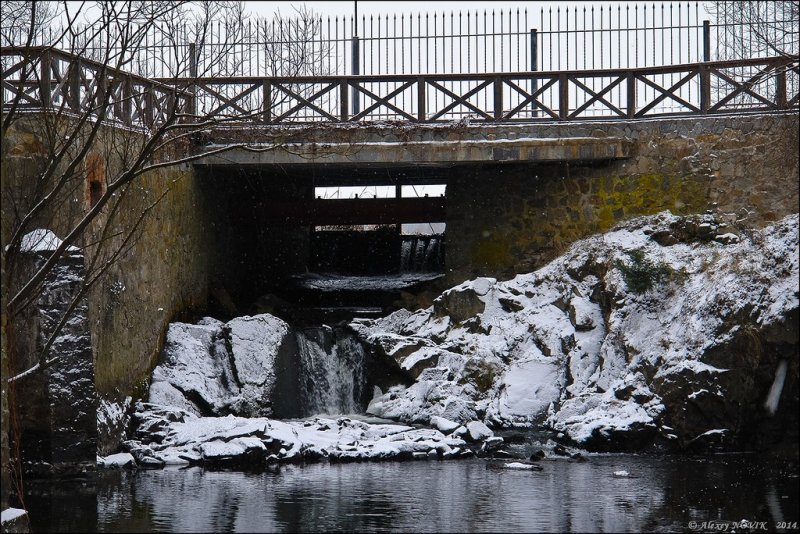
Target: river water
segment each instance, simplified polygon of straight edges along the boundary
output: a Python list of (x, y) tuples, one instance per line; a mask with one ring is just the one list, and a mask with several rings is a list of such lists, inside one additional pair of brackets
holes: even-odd
[(703, 457), (615, 455), (589, 455), (584, 463), (569, 459), (545, 459), (537, 472), (494, 468), (497, 463), (479, 459), (467, 460), (337, 464), (284, 465), (274, 471), (255, 473), (208, 471), (199, 468), (134, 471), (104, 470), (94, 484), (63, 480), (54, 484), (28, 482), (26, 504), (31, 514), (34, 532), (98, 531), (103, 532), (230, 532), (375, 531), (432, 532), (581, 532), (690, 531), (691, 522), (748, 520), (763, 523), (766, 531), (780, 530), (781, 522), (796, 523), (786, 531), (797, 531), (798, 511), (797, 465), (752, 455), (719, 455)]

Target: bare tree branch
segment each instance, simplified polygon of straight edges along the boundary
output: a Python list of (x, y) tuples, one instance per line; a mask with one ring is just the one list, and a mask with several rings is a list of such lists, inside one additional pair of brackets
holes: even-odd
[[(249, 94), (227, 110), (209, 92), (202, 95), (193, 111), (185, 106), (192, 94), (184, 91), (207, 77), (244, 75), (242, 56), (264, 44), (268, 53), (259, 53), (264, 74), (287, 77), (325, 73), (322, 65), (332, 52), (320, 44), (321, 21), (306, 10), (299, 10), (297, 20), (270, 24), (247, 21), (242, 2), (199, 0), (80, 2), (43, 3), (29, 0), (5, 2), (0, 41), (19, 51), (16, 55), (3, 51), (4, 91), (12, 97), (4, 102), (2, 124), (4, 139), (14, 127), (35, 128), (42, 150), (34, 155), (38, 164), (27, 193), (4, 191), (4, 223), (10, 222), (2, 252), (7, 262), (3, 282), (3, 306), (12, 322), (37, 299), (49, 274), (74, 245), (83, 250), (86, 276), (82, 286), (40, 351), (37, 365), (14, 378), (45, 370), (59, 358), (50, 354), (57, 337), (84, 296), (134, 244), (145, 220), (170, 189), (139, 211), (135, 220), (121, 227), (115, 216), (132, 185), (143, 175), (236, 149), (264, 152), (285, 144), (288, 136), (272, 130), (269, 145), (252, 145), (247, 142), (200, 148), (191, 141), (202, 130), (250, 118), (260, 120), (264, 108), (260, 93)], [(61, 242), (32, 274), (23, 276), (18, 288), (9, 286), (19, 268), (22, 239), (34, 228), (46, 228), (67, 202), (76, 201), (86, 190), (91, 159), (99, 149), (114, 163), (105, 167), (101, 191), (93, 192), (89, 203), (71, 215)], [(288, 105), (290, 96), (273, 89), (272, 95), (275, 108)], [(145, 121), (145, 111), (158, 115), (145, 124), (133, 124), (133, 113)], [(172, 88), (152, 82), (155, 74), (165, 78)], [(40, 108), (35, 116), (24, 111), (38, 101)], [(292, 90), (297, 94), (312, 90), (300, 85)], [(261, 45), (252, 41), (262, 28)], [(174, 157), (178, 148), (186, 155)], [(234, 92), (222, 97), (236, 98)]]

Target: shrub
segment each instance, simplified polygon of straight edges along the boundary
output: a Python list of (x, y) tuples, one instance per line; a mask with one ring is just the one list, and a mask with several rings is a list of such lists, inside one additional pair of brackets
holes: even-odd
[(629, 262), (625, 263), (617, 261), (616, 266), (621, 272), (629, 290), (638, 294), (643, 293), (650, 289), (654, 284), (660, 282), (673, 274), (673, 270), (667, 265), (662, 263), (658, 264), (654, 263), (647, 258), (643, 250), (639, 249), (628, 251)]

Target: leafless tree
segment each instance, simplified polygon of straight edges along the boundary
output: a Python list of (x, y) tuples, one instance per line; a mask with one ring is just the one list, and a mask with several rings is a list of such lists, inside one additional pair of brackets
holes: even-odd
[[(708, 3), (707, 9), (716, 19), (714, 40), (715, 46), (714, 59), (723, 60), (746, 59), (782, 56), (786, 57), (797, 56), (800, 49), (800, 0), (755, 1), (751, 0), (721, 0)], [(794, 92), (798, 83), (797, 77), (787, 66), (772, 71), (769, 76), (758, 77), (760, 67), (738, 67), (727, 69), (727, 74), (732, 78), (746, 84), (756, 94), (772, 97), (778, 88), (776, 75), (779, 69), (784, 69), (789, 91)], [(731, 104), (746, 106), (753, 104), (755, 100), (755, 95), (744, 92), (739, 94)], [(719, 95), (724, 95), (731, 85), (718, 79), (714, 79), (714, 91)]]
[[(3, 2), (0, 29), (2, 83), (2, 148), (4, 161), (11, 148), (23, 146), (25, 163), (8, 174), (5, 160), (2, 187), (2, 356), (6, 362), (14, 358), (13, 325), (37, 299), (54, 267), (77, 246), (84, 256), (84, 279), (67, 309), (33, 358), (36, 363), (11, 377), (3, 376), (4, 389), (55, 364), (60, 356), (51, 350), (60, 331), (73, 315), (81, 300), (136, 243), (143, 223), (170, 190), (153, 196), (141, 186), (143, 178), (229, 149), (270, 151), (290, 140), (278, 129), (272, 129), (270, 146), (237, 143), (211, 149), (195, 142), (200, 134), (219, 125), (256, 118), (263, 112), (263, 101), (254, 98), (226, 107), (195, 96), (203, 79), (241, 74), (242, 55), (249, 53), (244, 27), (267, 27), (266, 23), (249, 26), (241, 2), (198, 0), (87, 2), (41, 2), (33, 0), (8, 0)], [(270, 42), (267, 74), (286, 76), (320, 73), (319, 26), (309, 12), (302, 12), (299, 21), (281, 25), (289, 34), (261, 36)], [(22, 243), (37, 228), (60, 228), (61, 243), (31, 273), (23, 268)], [(120, 213), (136, 208), (134, 218)], [(10, 179), (21, 171), (24, 179)], [(16, 400), (9, 398), (11, 411)]]
[(769, 56), (788, 56), (797, 55), (800, 42), (800, 0), (790, 0), (757, 1), (749, 0), (725, 0), (710, 3), (709, 10), (715, 16), (718, 27), (717, 44), (719, 59), (738, 59)]
[[(190, 154), (184, 149), (197, 134), (215, 126), (261, 114), (261, 101), (238, 101), (238, 108), (219, 113), (219, 103), (197, 98), (191, 107), (192, 87), (205, 77), (241, 74), (241, 50), (253, 44), (243, 41), (246, 17), (239, 2), (186, 1), (152, 2), (128, 1), (81, 4), (76, 12), (67, 2), (43, 11), (39, 2), (14, 2), (14, 21), (4, 24), (3, 39), (7, 44), (23, 44), (16, 55), (3, 55), (3, 71), (16, 73), (15, 79), (6, 81), (2, 127), (4, 142), (16, 125), (32, 123), (25, 109), (41, 101), (49, 112), (36, 114), (35, 125), (44, 149), (28, 192), (3, 188), (4, 258), (7, 271), (3, 281), (3, 304), (11, 319), (35, 299), (47, 274), (71, 246), (78, 246), (86, 252), (86, 281), (81, 295), (134, 243), (138, 224), (122, 229), (114, 218), (121, 205), (136, 189), (137, 178), (145, 174), (234, 148), (269, 151), (282, 143), (254, 148), (243, 142), (209, 150), (196, 147)], [(262, 34), (260, 42), (268, 44), (262, 58), (267, 75), (286, 76), (321, 73), (320, 24), (310, 12), (300, 10), (297, 20), (252, 25), (256, 28), (278, 28), (278, 32)], [(47, 227), (46, 217), (63, 216), (63, 207), (84, 196), (87, 204), (71, 208), (74, 222), (65, 233), (63, 242), (39, 270), (12, 292), (7, 283), (16, 267), (15, 258), (23, 237), (34, 228)], [(130, 73), (159, 77), (160, 83), (131, 88)], [(47, 356), (57, 330), (44, 346), (36, 371), (47, 367), (57, 356)], [(59, 15), (58, 29), (50, 42), (43, 42), (42, 25), (53, 21)], [(112, 127), (116, 125), (130, 126), (137, 109), (139, 114), (138, 132)], [(82, 18), (89, 9), (94, 22), (83, 25)], [(79, 68), (78, 59), (90, 59), (95, 62)], [(108, 165), (97, 166), (98, 150)], [(61, 63), (59, 49), (72, 54)], [(151, 207), (143, 207), (141, 215), (144, 219)], [(42, 76), (57, 76), (49, 84)], [(52, 71), (41, 66), (52, 61)], [(49, 101), (42, 91), (52, 91)], [(176, 159), (175, 154), (189, 154)]]
[(43, 34), (56, 17), (53, 4), (48, 2), (33, 2), (26, 0), (10, 0), (3, 2), (2, 17), (0, 21), (0, 46), (10, 46), (22, 44), (33, 44), (33, 41), (43, 38)]

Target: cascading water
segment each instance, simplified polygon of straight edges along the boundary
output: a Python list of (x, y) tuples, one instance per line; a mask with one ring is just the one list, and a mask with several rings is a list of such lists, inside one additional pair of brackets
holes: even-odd
[(321, 414), (349, 414), (363, 412), (363, 400), (366, 388), (365, 355), (363, 347), (351, 334), (325, 326), (304, 329), (296, 333), (300, 368), (300, 410), (302, 416)]
[(443, 236), (439, 235), (414, 235), (412, 236), (403, 236), (401, 246), (401, 259), (400, 272), (431, 272), (440, 270), (443, 264)]

